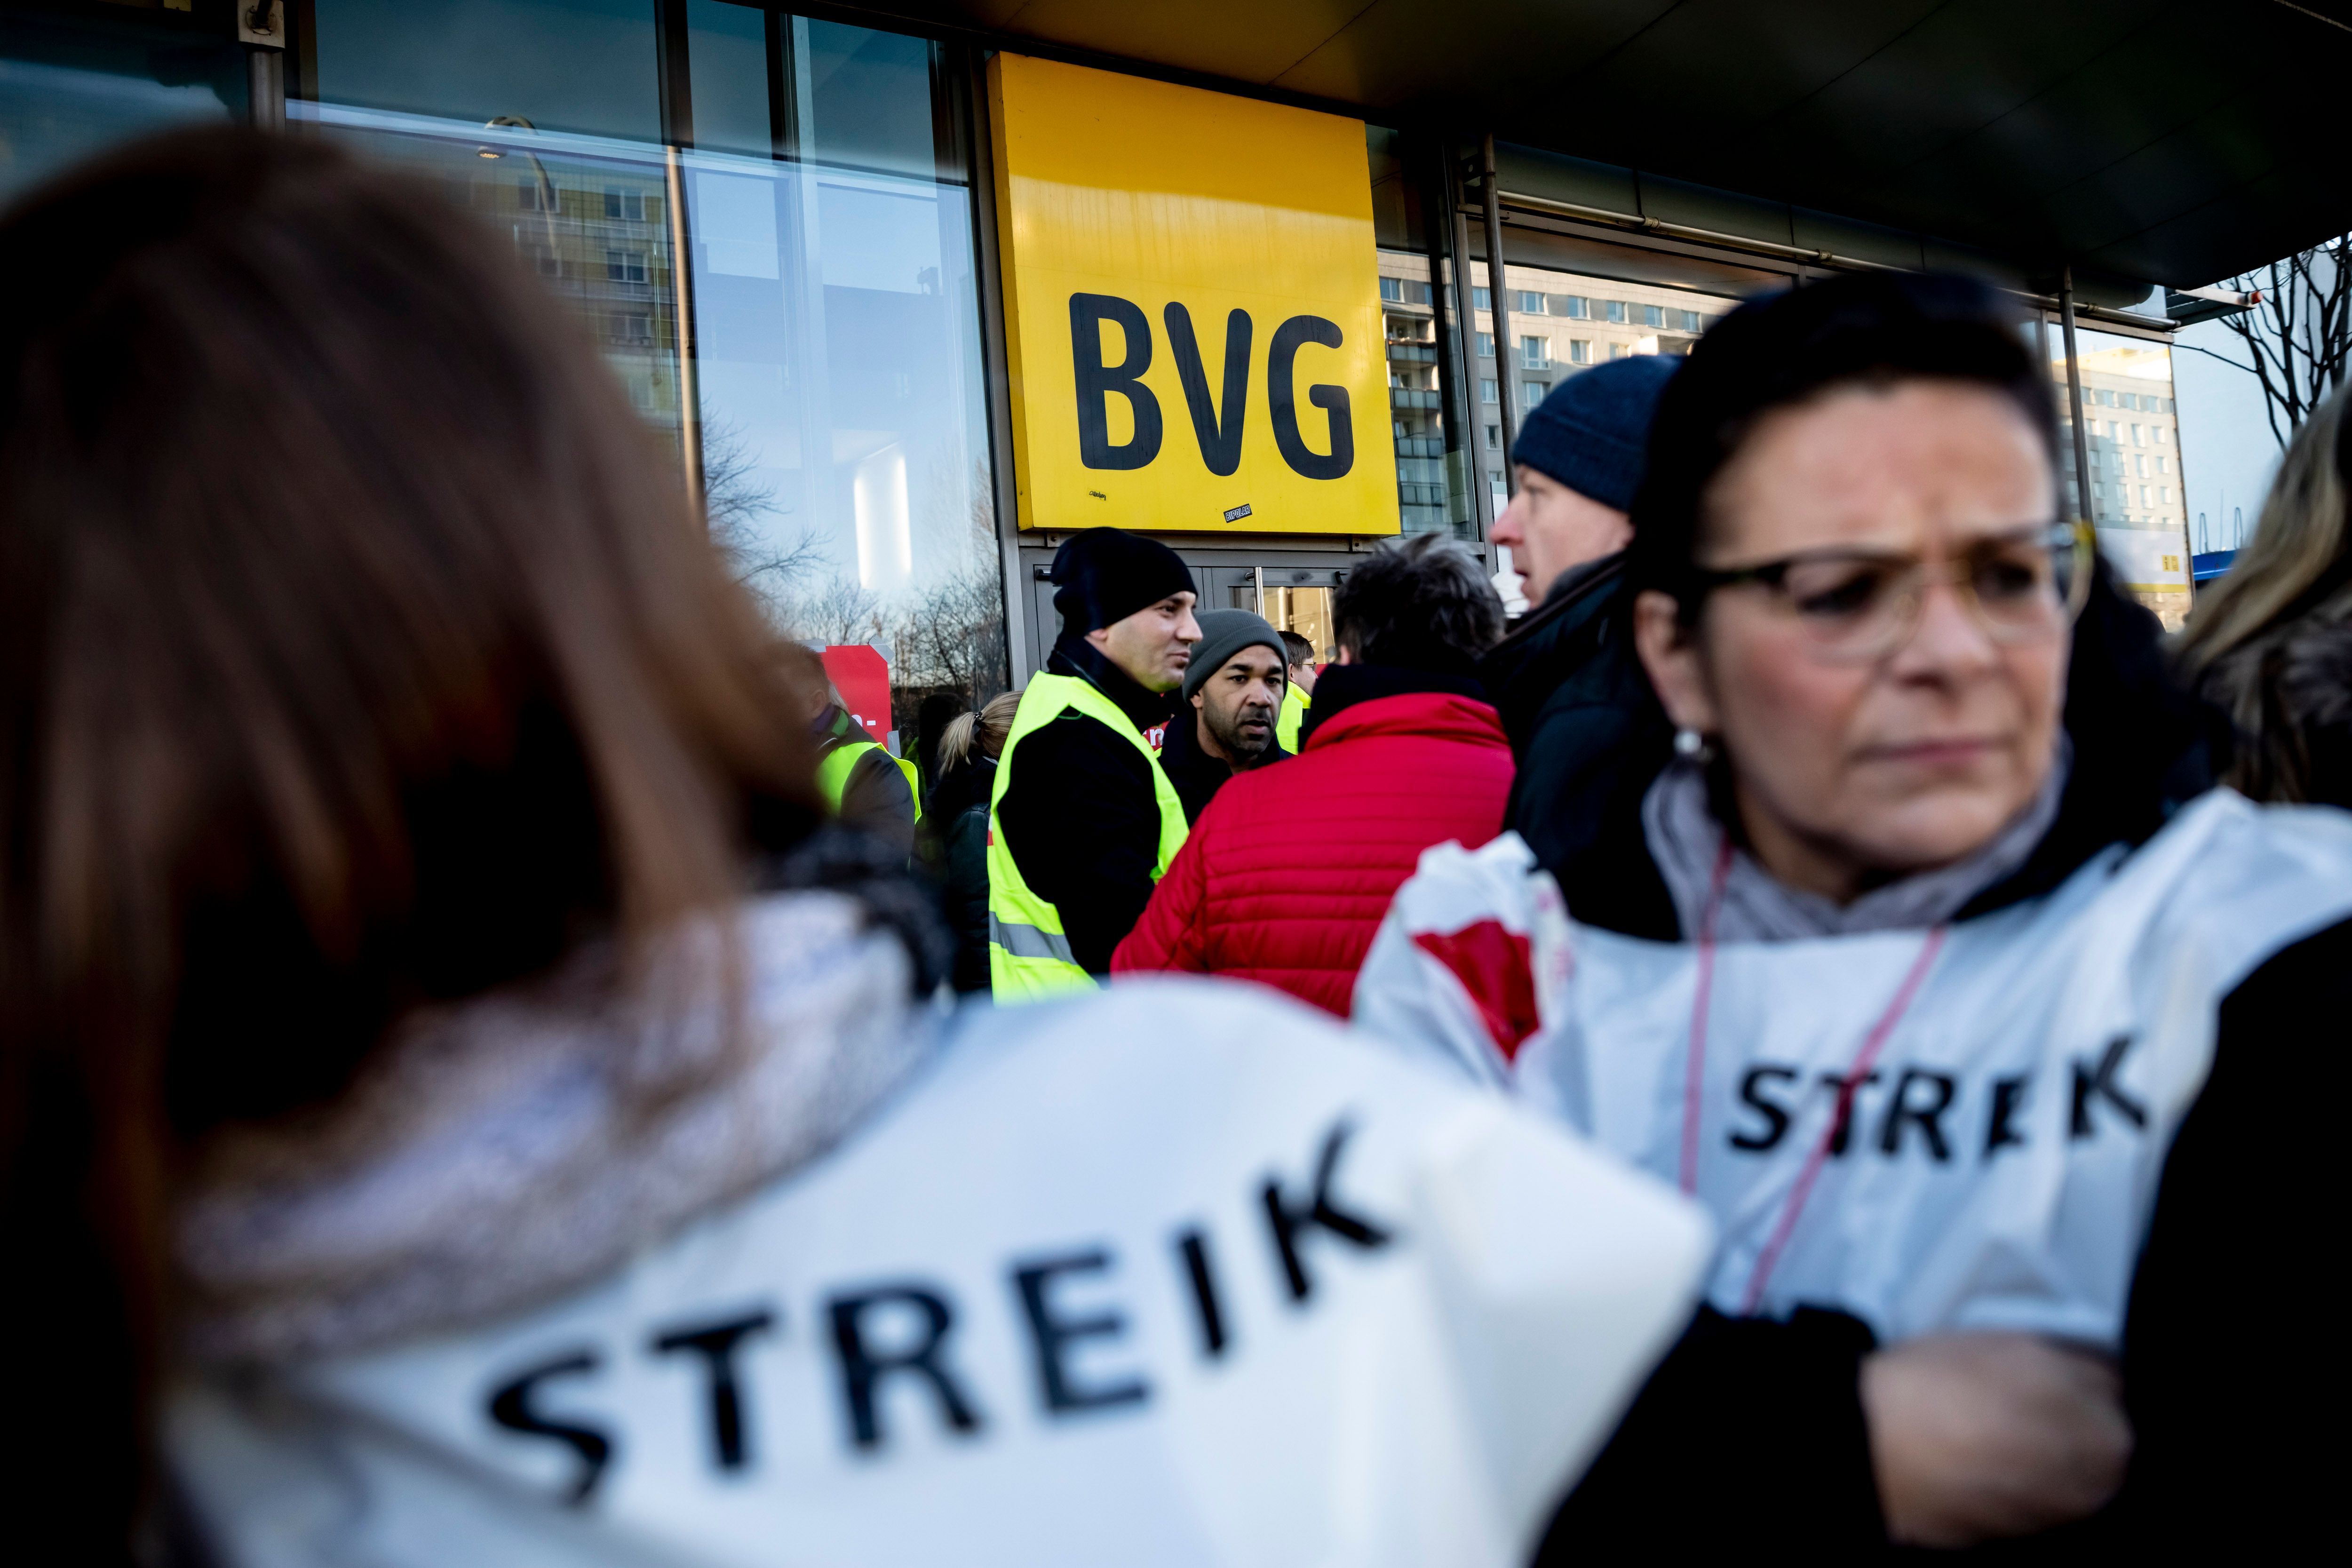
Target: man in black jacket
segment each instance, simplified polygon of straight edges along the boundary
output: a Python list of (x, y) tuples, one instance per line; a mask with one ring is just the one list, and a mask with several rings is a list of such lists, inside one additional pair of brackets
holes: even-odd
[(1092, 975), (1107, 975), (1112, 952), (1139, 920), (1156, 885), (1163, 826), (1155, 756), (1177, 707), (1176, 693), (1202, 633), (1193, 613), (1198, 593), (1187, 565), (1165, 544), (1115, 529), (1087, 530), (1065, 542), (1051, 571), (1062, 627), (1044, 673), (1086, 681), (1124, 715), (1134, 731), (1124, 734), (1072, 707), (1023, 736), (1019, 721), (1000, 766), (1012, 773), (994, 811), (1006, 847), (1030, 893), (1055, 906), (1072, 962)]
[(1477, 676), (1500, 712), (1518, 767), (1505, 822), (1529, 843), (1541, 865), (1555, 870), (1581, 847), (1609, 803), (1593, 794), (1603, 779), (1592, 763), (1646, 740), (1663, 746), (1668, 734), (1623, 631), (1622, 562), (1632, 533), (1628, 513), (1642, 478), (1648, 428), (1657, 400), (1678, 361), (1662, 356), (1636, 356), (1599, 366), (1564, 382), (1528, 417), (1512, 453), (1519, 489), (1494, 529), (1493, 542), (1508, 547), (1536, 610), (1482, 660)]

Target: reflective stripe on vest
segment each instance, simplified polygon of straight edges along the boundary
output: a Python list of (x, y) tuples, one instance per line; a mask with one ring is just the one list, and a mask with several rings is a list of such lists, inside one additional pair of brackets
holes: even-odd
[(829, 810), (839, 815), (851, 774), (864, 753), (883, 749), (871, 741), (845, 741), (827, 750), (818, 763), (817, 777), (821, 791)]
[(986, 856), (989, 879), (989, 947), (992, 994), (998, 1002), (1035, 998), (1095, 984), (1095, 979), (1075, 960), (1057, 907), (1037, 896), (1025, 883), (1006, 844), (997, 812), (1011, 784), (1018, 742), (1028, 734), (1069, 710), (1106, 725), (1135, 745), (1147, 759), (1161, 823), (1153, 879), (1163, 876), (1186, 838), (1187, 826), (1181, 803), (1144, 737), (1109, 698), (1082, 678), (1040, 673), (1027, 686), (998, 759), (992, 789)]
[(1276, 740), (1283, 749), (1294, 753), (1298, 751), (1299, 733), (1305, 715), (1311, 703), (1307, 694), (1295, 684), (1286, 683), (1285, 695), (1278, 714), (1276, 727)]

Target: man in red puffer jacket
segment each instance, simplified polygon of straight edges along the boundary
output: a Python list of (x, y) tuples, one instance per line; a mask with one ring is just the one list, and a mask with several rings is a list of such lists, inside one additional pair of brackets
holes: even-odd
[(1349, 1013), (1355, 975), (1394, 893), (1428, 847), (1453, 839), (1475, 848), (1501, 831), (1514, 764), (1501, 721), (1471, 671), (1476, 659), (1500, 637), (1503, 605), (1475, 557), (1450, 539), (1424, 534), (1379, 551), (1346, 576), (1332, 606), (1339, 661), (1321, 674), (1296, 759), (1233, 777), (1216, 795), (1153, 893), (1140, 921), (1112, 954), (1111, 973), (1178, 970), (1253, 979), (1283, 989), (1343, 1017)]

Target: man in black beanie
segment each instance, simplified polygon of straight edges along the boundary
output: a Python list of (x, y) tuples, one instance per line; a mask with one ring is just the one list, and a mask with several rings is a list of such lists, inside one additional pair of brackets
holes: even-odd
[(1527, 418), (1511, 453), (1519, 489), (1492, 531), (1493, 542), (1508, 546), (1536, 609), (1480, 662), (1478, 676), (1500, 715), (1517, 765), (1506, 817), (1548, 869), (1560, 865), (1600, 820), (1599, 802), (1587, 798), (1592, 781), (1615, 774), (1594, 764), (1631, 740), (1654, 712), (1646, 679), (1622, 632), (1625, 549), (1633, 538), (1629, 513), (1644, 472), (1648, 430), (1661, 395), (1680, 361), (1666, 356), (1636, 356), (1592, 368), (1564, 382)]
[(1167, 545), (1115, 529), (1100, 527), (1074, 535), (1063, 545), (1050, 572), (1062, 626), (1045, 668), (1029, 683), (998, 762), (992, 799), (989, 863), (992, 990), (999, 1002), (1038, 996), (1088, 983), (1107, 973), (1111, 952), (1135, 924), (1186, 834), (1181, 803), (1156, 758), (1201, 629), (1194, 616), (1198, 590), (1185, 563)]

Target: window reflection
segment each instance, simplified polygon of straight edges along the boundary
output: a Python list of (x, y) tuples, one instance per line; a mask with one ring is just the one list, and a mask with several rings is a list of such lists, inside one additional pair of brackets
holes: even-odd
[[(366, 100), (291, 105), (292, 115), (434, 177), (457, 203), (495, 225), (594, 336), (634, 405), (682, 457), (698, 456), (709, 522), (745, 584), (793, 636), (823, 644), (874, 643), (886, 653), (902, 704), (934, 689), (982, 699), (1002, 689), (1006, 672), (972, 248), (972, 214), (956, 121), (929, 42), (704, 0), (688, 0), (687, 34), (693, 146), (672, 152), (649, 127), (621, 136), (583, 134), (572, 126), (638, 124), (637, 105), (606, 55), (625, 52), (655, 87), (651, 6), (593, 0), (495, 0), (467, 37), (555, 9), (580, 13), (583, 70), (562, 75), (572, 35), (539, 16), (531, 63), (478, 60), (428, 88), (411, 80), (418, 62), (362, 70), (354, 52), (389, 8), (363, 0), (319, 0), (321, 91)], [(425, 100), (463, 115), (368, 106)], [(696, 420), (683, 417), (681, 385), (694, 388)], [(679, 363), (682, 321), (694, 361)]]
[[(1513, 353), (1511, 363), (1521, 419), (1564, 381), (1591, 365), (1637, 354), (1686, 355), (1706, 328), (1741, 301), (1738, 295), (1699, 292), (1665, 282), (1638, 281), (1508, 261), (1506, 269)], [(1479, 454), (1489, 487), (1500, 497), (1506, 480), (1498, 425), (1491, 425)], [(1485, 289), (1477, 289), (1473, 315), (1482, 355), (1492, 342), (1493, 321)], [(1491, 417), (1500, 396), (1495, 378), (1480, 383), (1481, 399)], [(1627, 250), (1628, 270), (1641, 269), (1642, 253)], [(1759, 273), (1758, 281), (1776, 285), (1784, 279)], [(1606, 254), (1603, 247), (1592, 247), (1587, 254)], [(1472, 265), (1483, 276), (1484, 258)]]
[[(2187, 500), (2179, 469), (2177, 415), (2169, 347), (2163, 343), (2078, 328), (2076, 337), (2083, 400), (2072, 411), (2062, 331), (2044, 321), (2038, 331), (2050, 361), (2062, 420), (2081, 419), (2087, 450), (2092, 514), (2104, 552), (2126, 592), (2156, 613), (2168, 629), (2179, 629), (2189, 607), (2191, 562), (2188, 541)], [(2073, 428), (2062, 422), (2060, 447), (2065, 500), (2077, 506)]]
[(246, 65), (241, 48), (179, 16), (47, 17), (13, 9), (0, 38), (0, 203), (117, 142), (175, 124), (242, 119), (246, 110)]
[(499, 116), (518, 116), (539, 128), (657, 142), (661, 133), (655, 0), (311, 0), (318, 97), (325, 100), (479, 122)]
[[(1433, 149), (1395, 131), (1372, 125), (1367, 129), (1379, 279), (1398, 484), (1400, 528), (1405, 533), (1437, 531), (1465, 539), (1475, 538), (1475, 500), (1469, 488), (1477, 455), (1471, 449), (1477, 430), (1452, 429), (1450, 419), (1454, 322), (1445, 265), (1435, 257), (1439, 239), (1429, 214), (1444, 210)], [(1480, 336), (1470, 376), (1475, 380), (1492, 372), (1496, 347), (1490, 336)]]

